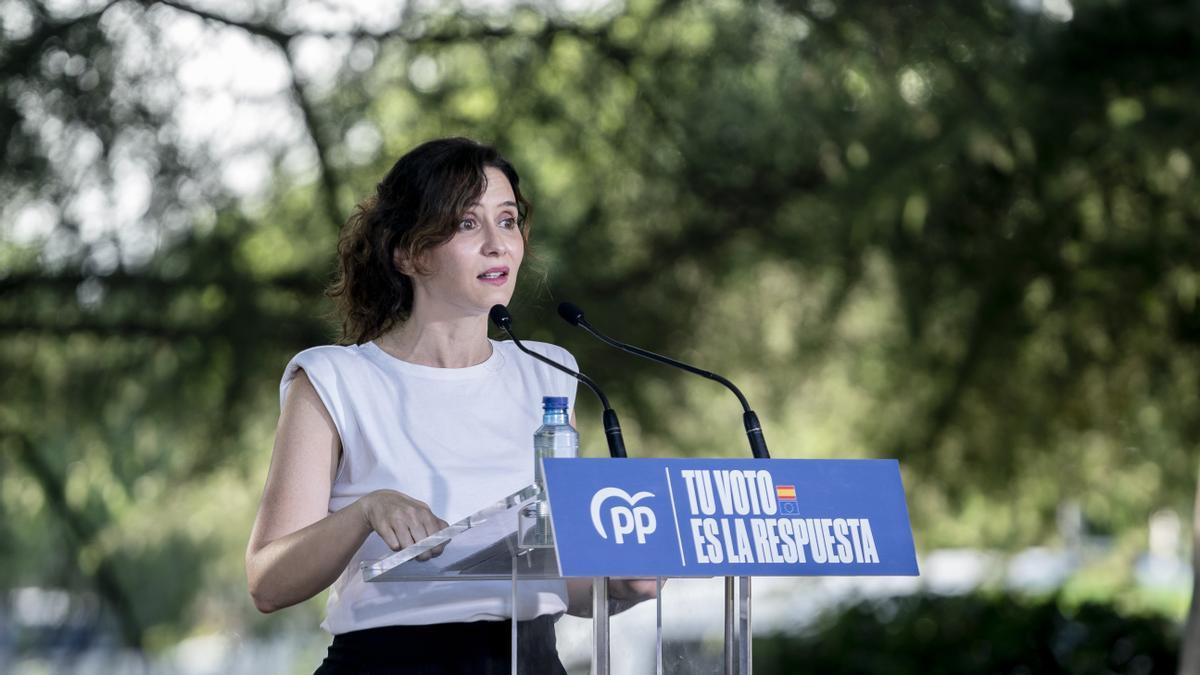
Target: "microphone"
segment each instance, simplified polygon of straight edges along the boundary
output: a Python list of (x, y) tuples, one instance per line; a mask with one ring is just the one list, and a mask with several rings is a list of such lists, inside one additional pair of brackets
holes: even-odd
[(669, 365), (721, 383), (736, 395), (744, 410), (743, 421), (752, 454), (756, 459), (771, 459), (757, 415), (751, 408), (747, 400), (740, 390), (729, 380), (717, 374), (703, 370), (677, 360), (617, 341), (599, 332), (585, 319), (583, 311), (577, 306), (567, 301), (558, 305), (558, 313), (568, 323), (582, 328), (599, 340), (619, 350), (653, 361)]
[(574, 371), (524, 346), (511, 330), (512, 316), (504, 305), (498, 304), (493, 306), (489, 312), (489, 318), (494, 325), (507, 334), (521, 351), (540, 361), (574, 377), (588, 387), (599, 399), (603, 408), (603, 424), (610, 456), (614, 458), (627, 458), (621, 429), (617, 415), (610, 405), (608, 399), (592, 379), (582, 373)]

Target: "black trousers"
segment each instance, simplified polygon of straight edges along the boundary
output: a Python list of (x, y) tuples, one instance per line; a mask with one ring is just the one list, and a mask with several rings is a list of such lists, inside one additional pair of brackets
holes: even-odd
[[(326, 657), (313, 675), (498, 675), (511, 673), (511, 625), (509, 621), (481, 621), (477, 622), (381, 627), (335, 635)], [(555, 616), (543, 616), (532, 620), (518, 622), (518, 653), (521, 672), (554, 675), (567, 675), (558, 656), (554, 628)]]

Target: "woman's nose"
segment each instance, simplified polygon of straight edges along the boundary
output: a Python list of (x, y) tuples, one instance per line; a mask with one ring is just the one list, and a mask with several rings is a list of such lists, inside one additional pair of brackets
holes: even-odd
[(486, 255), (499, 255), (507, 252), (507, 244), (497, 224), (493, 223), (489, 223), (485, 228), (485, 236), (483, 244), (483, 253)]

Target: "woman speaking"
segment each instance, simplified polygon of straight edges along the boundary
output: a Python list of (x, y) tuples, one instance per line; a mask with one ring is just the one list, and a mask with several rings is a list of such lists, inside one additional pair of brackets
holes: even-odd
[[(509, 618), (521, 620), (521, 660), (534, 673), (565, 673), (556, 651), (553, 623), (563, 612), (586, 613), (591, 584), (555, 580), (523, 583), (514, 607), (509, 581), (364, 583), (359, 562), (380, 559), (533, 482), (532, 437), (540, 422), (543, 396), (566, 396), (573, 420), (575, 380), (519, 352), (512, 343), (487, 338), (488, 309), (510, 301), (529, 237), (529, 204), (521, 194), (518, 173), (495, 149), (468, 139), (454, 138), (425, 142), (401, 157), (344, 226), (338, 247), (338, 275), (329, 291), (342, 316), (342, 344), (307, 348), (288, 362), (280, 385), (281, 411), (269, 472), (247, 550), (246, 565), (250, 593), (258, 610), (268, 613), (303, 601), (332, 586), (322, 626), (335, 637), (317, 673), (507, 673), (511, 665)], [(612, 584), (617, 599), (634, 600), (653, 596), (653, 581)], [(562, 347), (527, 341), (526, 346), (574, 369), (576, 360)]]

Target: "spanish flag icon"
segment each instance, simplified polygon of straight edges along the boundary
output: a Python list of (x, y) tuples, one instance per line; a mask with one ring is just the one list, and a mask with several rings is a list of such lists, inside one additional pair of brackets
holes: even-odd
[(796, 501), (796, 491), (794, 485), (777, 485), (775, 488), (777, 500), (784, 501)]

